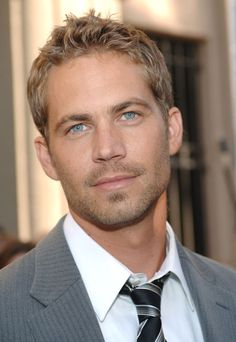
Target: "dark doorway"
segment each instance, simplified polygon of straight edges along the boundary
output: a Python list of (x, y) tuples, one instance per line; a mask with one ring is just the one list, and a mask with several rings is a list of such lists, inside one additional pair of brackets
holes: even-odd
[(184, 133), (183, 145), (178, 155), (172, 158), (172, 177), (168, 192), (169, 202), (169, 220), (177, 234), (184, 244), (202, 254), (205, 252), (204, 233), (204, 223), (202, 177), (204, 171), (202, 159), (202, 151), (199, 130), (199, 113), (198, 109), (199, 97), (198, 93), (199, 63), (198, 55), (199, 47), (199, 42), (176, 38), (159, 36), (157, 34), (147, 33), (155, 41), (165, 57), (167, 65), (172, 76), (175, 104), (182, 111), (185, 132)]

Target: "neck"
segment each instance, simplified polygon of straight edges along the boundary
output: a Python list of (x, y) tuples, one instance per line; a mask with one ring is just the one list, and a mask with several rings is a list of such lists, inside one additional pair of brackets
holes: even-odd
[(116, 230), (107, 231), (103, 230), (72, 214), (74, 218), (85, 231), (98, 243), (106, 250), (134, 273), (144, 273), (150, 279), (159, 269), (165, 258), (166, 236), (166, 210), (167, 206), (166, 202), (166, 193), (163, 193), (156, 205), (148, 215), (140, 222), (134, 225)]

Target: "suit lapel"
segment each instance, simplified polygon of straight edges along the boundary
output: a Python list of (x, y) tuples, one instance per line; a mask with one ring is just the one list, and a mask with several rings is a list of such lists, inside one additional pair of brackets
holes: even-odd
[(79, 272), (75, 264), (65, 239), (62, 226), (64, 221), (62, 219), (56, 228), (37, 246), (36, 251), (35, 277), (31, 288), (30, 295), (43, 305), (42, 309), (29, 320), (28, 324), (30, 325), (33, 336), (37, 342), (49, 341), (52, 342), (56, 341), (77, 342), (83, 341), (100, 342), (104, 341), (93, 309)]
[(233, 341), (235, 338), (235, 323), (233, 319), (233, 312), (235, 312), (235, 300), (233, 294), (222, 286), (217, 285), (217, 279), (206, 261), (204, 261), (182, 247), (181, 245), (177, 240), (177, 245), (182, 266), (192, 297), (194, 301), (202, 329), (204, 340), (217, 342), (228, 341)]

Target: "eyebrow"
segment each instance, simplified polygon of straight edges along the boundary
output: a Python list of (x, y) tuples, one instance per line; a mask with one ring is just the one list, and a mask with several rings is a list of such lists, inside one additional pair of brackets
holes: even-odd
[(149, 110), (151, 110), (151, 105), (150, 107), (149, 103), (142, 99), (138, 98), (132, 98), (128, 100), (117, 104), (112, 106), (111, 106), (110, 110), (112, 113), (116, 113), (121, 111), (129, 107), (130, 106), (134, 105), (138, 105), (144, 107)]
[[(120, 112), (133, 105), (136, 105), (141, 106), (149, 110), (151, 110), (152, 109), (150, 105), (145, 100), (138, 98), (130, 98), (129, 100), (113, 105), (109, 108), (110, 113), (114, 114)], [(55, 131), (56, 131), (61, 128), (60, 127), (69, 122), (79, 122), (92, 121), (93, 117), (91, 114), (86, 113), (82, 113), (80, 114), (72, 114), (64, 116), (61, 120), (58, 121), (55, 127)]]
[(70, 114), (65, 116), (60, 120), (57, 123), (55, 127), (55, 131), (59, 130), (60, 128), (60, 127), (69, 122), (83, 122), (88, 121), (92, 119), (92, 116), (89, 114)]

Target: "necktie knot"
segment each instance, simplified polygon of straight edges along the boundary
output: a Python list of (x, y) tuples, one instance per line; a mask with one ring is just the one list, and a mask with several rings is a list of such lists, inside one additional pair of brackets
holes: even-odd
[(136, 306), (137, 311), (140, 323), (148, 317), (155, 317), (160, 316), (160, 310), (161, 294), (163, 286), (163, 283), (158, 283), (156, 284), (152, 283), (148, 283), (141, 286), (135, 288), (131, 291), (130, 295), (132, 300)]

